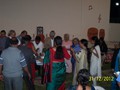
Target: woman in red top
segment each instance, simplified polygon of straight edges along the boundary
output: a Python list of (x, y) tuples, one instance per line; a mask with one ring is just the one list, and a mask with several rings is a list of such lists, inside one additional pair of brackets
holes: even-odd
[[(47, 51), (46, 52), (45, 57), (43, 61), (44, 63), (44, 68), (46, 64), (51, 66), (50, 67), (49, 69), (46, 69), (50, 71), (49, 73), (48, 71), (49, 77), (50, 75), (49, 80), (50, 78), (49, 82), (47, 82), (46, 86), (46, 90), (65, 90), (65, 83), (66, 69), (65, 62), (64, 58), (69, 59), (70, 57), (70, 55), (68, 53), (66, 48), (64, 47), (62, 47), (62, 38), (60, 36), (56, 36), (54, 40), (55, 47), (49, 49), (51, 50)], [(48, 62), (47, 59), (49, 59), (49, 63), (51, 64), (46, 63)]]
[[(37, 54), (37, 53), (33, 44), (31, 41), (31, 36), (30, 35), (26, 35), (25, 37), (27, 40), (27, 46), (29, 49), (30, 47), (36, 56)], [(33, 63), (31, 64), (32, 70), (32, 79), (34, 82), (35, 76), (35, 63)]]
[(36, 50), (35, 49), (35, 48), (32, 42), (31, 41), (31, 36), (29, 35), (27, 35), (25, 36), (28, 42), (27, 44), (28, 48), (31, 48), (35, 55), (38, 55)]

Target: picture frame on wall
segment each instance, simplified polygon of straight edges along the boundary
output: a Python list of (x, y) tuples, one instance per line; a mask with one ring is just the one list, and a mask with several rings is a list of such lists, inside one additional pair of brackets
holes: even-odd
[(41, 34), (42, 33), (43, 35), (43, 27), (42, 26), (38, 26), (37, 29), (37, 35)]

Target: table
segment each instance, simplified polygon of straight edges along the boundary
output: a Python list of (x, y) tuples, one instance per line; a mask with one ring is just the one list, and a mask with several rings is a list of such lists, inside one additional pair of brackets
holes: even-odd
[(43, 62), (42, 62), (38, 60), (36, 60), (36, 66), (35, 67), (37, 71), (38, 69), (38, 76), (42, 76), (42, 72)]
[(44, 65), (42, 64), (44, 63), (38, 60), (36, 60), (36, 65), (40, 66)]

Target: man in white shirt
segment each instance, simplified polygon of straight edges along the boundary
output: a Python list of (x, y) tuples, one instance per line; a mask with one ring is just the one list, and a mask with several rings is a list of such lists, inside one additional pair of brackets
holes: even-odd
[(43, 51), (44, 45), (42, 41), (41, 40), (40, 36), (36, 36), (35, 39), (35, 41), (33, 41), (33, 44), (35, 48), (37, 51), (38, 55), (40, 55)]

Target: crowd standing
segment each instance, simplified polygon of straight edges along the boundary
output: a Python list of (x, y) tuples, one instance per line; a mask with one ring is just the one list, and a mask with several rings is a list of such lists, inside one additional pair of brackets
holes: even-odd
[[(17, 37), (15, 30), (10, 30), (6, 36), (6, 30), (1, 30), (0, 35), (0, 80), (4, 80), (4, 84), (5, 90), (22, 90), (23, 86), (23, 81), (24, 79), (27, 89), (28, 90), (35, 90), (34, 84), (36, 69), (36, 58), (41, 62), (43, 62), (42, 71), (43, 76), (42, 79), (42, 83), (47, 85), (46, 86), (46, 90), (65, 90), (65, 83), (66, 77), (67, 75), (72, 73), (73, 75), (73, 83), (72, 81), (73, 86), (77, 86), (75, 90), (95, 90), (94, 88), (97, 84), (97, 83), (96, 79), (93, 79), (93, 83), (92, 86), (88, 86), (90, 74), (93, 78), (99, 77), (102, 77), (102, 64), (104, 64), (105, 57), (108, 49), (103, 38), (98, 38), (97, 36), (93, 36), (90, 42), (86, 39), (77, 39), (80, 37), (76, 37), (71, 40), (69, 34), (65, 33), (62, 40), (62, 36), (56, 36), (56, 32), (53, 30), (50, 32), (48, 37), (44, 37), (44, 33), (40, 33), (39, 35), (36, 35), (34, 40), (32, 40), (32, 38), (25, 29)], [(115, 65), (117, 61), (114, 61), (113, 69), (115, 68), (116, 72), (116, 65)], [(88, 43), (92, 43), (92, 47), (88, 47)], [(115, 54), (117, 55), (113, 58), (119, 57), (119, 55)], [(45, 56), (42, 59), (41, 56)], [(119, 76), (117, 80), (118, 82), (119, 80)], [(119, 53), (119, 50), (116, 52)]]

